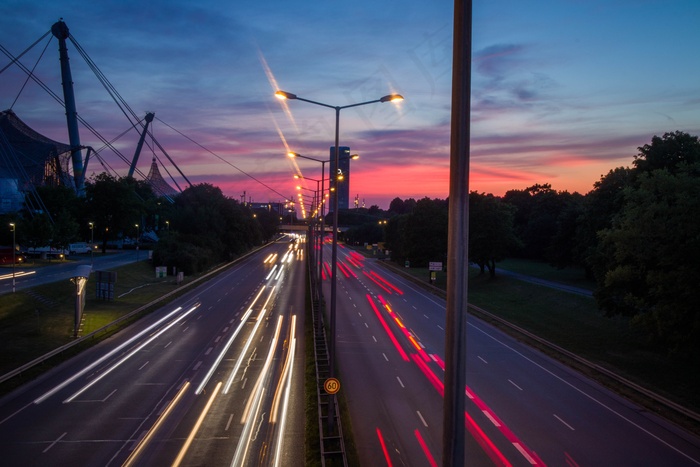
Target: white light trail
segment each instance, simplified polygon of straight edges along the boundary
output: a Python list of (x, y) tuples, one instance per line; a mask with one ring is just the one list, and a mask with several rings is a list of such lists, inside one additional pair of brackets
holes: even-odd
[(211, 407), (212, 404), (221, 387), (222, 383), (220, 381), (216, 386), (206, 405), (200, 415), (196, 423), (172, 465), (172, 467), (175, 467), (179, 466), (183, 459), (203, 421)]
[(70, 403), (77, 397), (109, 374), (139, 352), (141, 350), (169, 329), (187, 316), (200, 305), (196, 305), (173, 321), (161, 329), (136, 348), (131, 351), (117, 362), (111, 366), (101, 374), (64, 401), (62, 403)]
[(251, 397), (249, 398), (241, 421), (244, 423), (244, 428), (238, 443), (234, 457), (231, 464), (233, 466), (239, 466), (244, 464), (252, 439), (252, 431), (254, 423), (258, 419), (264, 393), (265, 393), (264, 381), (268, 378), (269, 370), (279, 338), (283, 317), (279, 316), (274, 336), (270, 343), (270, 348), (265, 362), (253, 389)]
[(175, 314), (182, 310), (182, 307), (179, 307), (174, 310), (162, 318), (133, 337), (117, 347), (69, 378), (34, 400), (34, 404), (39, 404), (78, 378), (91, 370), (106, 360), (122, 350), (122, 349), (149, 332), (158, 326), (163, 322), (171, 318)]
[(259, 315), (257, 316), (255, 325), (249, 336), (247, 341), (243, 349), (240, 353), (236, 363), (224, 387), (223, 394), (228, 394), (234, 379), (243, 361), (260, 325), (263, 321), (263, 319), (267, 306), (274, 294), (276, 287), (273, 287)]
[(258, 294), (253, 301), (248, 309), (241, 318), (241, 322), (224, 346), (222, 350), (217, 357), (217, 358), (205, 376), (203, 380), (197, 388), (195, 394), (199, 395), (204, 387), (206, 385), (216, 369), (223, 359), (226, 353), (232, 344), (238, 334), (245, 325), (246, 321), (252, 312), (255, 304), (265, 289), (263, 285)]

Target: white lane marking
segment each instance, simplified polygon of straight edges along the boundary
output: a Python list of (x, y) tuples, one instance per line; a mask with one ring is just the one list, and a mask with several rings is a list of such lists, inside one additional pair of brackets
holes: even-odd
[(400, 378), (400, 377), (397, 376), (396, 378), (403, 389), (404, 387), (405, 389), (405, 386)]
[(422, 315), (427, 319), (429, 319), (429, 316), (425, 314)]
[(424, 426), (427, 427), (428, 427), (428, 425), (421, 413), (420, 411), (416, 411), (416, 412)]
[(438, 325), (437, 326), (440, 330), (444, 331), (444, 328), (442, 326)]
[(482, 413), (491, 421), (494, 426), (499, 427), (501, 426), (499, 422), (487, 411), (486, 410), (482, 410)]
[(387, 362), (389, 361), (389, 360), (385, 353), (382, 353), (382, 354)]
[(367, 327), (365, 328), (369, 328), (368, 324), (365, 322), (364, 321), (364, 325)]
[(530, 464), (535, 465), (536, 461), (530, 456), (520, 444), (516, 442), (512, 443), (516, 449), (527, 459)]
[(377, 341), (378, 342), (377, 338), (374, 336), (372, 336), (372, 337), (376, 344)]
[(45, 449), (41, 452), (43, 453), (45, 453), (49, 450), (64, 437), (67, 435), (67, 432), (65, 432), (59, 437)]
[(213, 347), (209, 347), (205, 353), (205, 355), (209, 355), (213, 349)]
[(172, 341), (168, 342), (164, 347), (164, 349), (168, 347), (172, 342)]
[(233, 415), (232, 413), (229, 417), (228, 421), (225, 428), (225, 431), (228, 431), (232, 421)]
[(137, 370), (142, 370), (144, 367), (148, 365), (149, 361), (147, 361)]
[(524, 390), (514, 382), (512, 380), (508, 379), (509, 382), (519, 390), (523, 391), (521, 390)]
[(195, 371), (200, 367), (203, 362), (201, 361), (200, 361), (193, 367), (193, 371)]
[(222, 337), (223, 336), (219, 336), (215, 339), (215, 343), (218, 343)]
[(486, 364), (488, 364), (488, 363), (485, 359), (480, 356), (478, 356), (479, 359)]
[(674, 451), (680, 455), (698, 464), (698, 461), (678, 448), (665, 441), (658, 436), (633, 421), (604, 403), (545, 367), (524, 355), (523, 353), (508, 345), (472, 323), (467, 324), (483, 334), (532, 364), (561, 382), (588, 399), (641, 431)]
[(553, 414), (554, 417), (567, 427), (572, 431), (576, 431), (575, 430), (572, 426), (565, 422), (565, 421), (555, 414)]

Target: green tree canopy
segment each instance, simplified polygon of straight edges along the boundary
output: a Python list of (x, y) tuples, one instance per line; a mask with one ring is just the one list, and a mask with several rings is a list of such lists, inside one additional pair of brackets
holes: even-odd
[(514, 219), (515, 207), (490, 194), (480, 194), (474, 191), (469, 193), (469, 260), (479, 265), (482, 275), (487, 267), (490, 275), (494, 277), (496, 273), (496, 262), (505, 259), (507, 253), (518, 247), (520, 243), (514, 232)]

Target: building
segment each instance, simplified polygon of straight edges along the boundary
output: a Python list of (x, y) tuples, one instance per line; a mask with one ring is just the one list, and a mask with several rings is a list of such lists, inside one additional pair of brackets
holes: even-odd
[(35, 131), (26, 124), (11, 110), (0, 111), (0, 212), (15, 212), (22, 208), (25, 198), (25, 193), (32, 190), (34, 186), (48, 185), (52, 186), (59, 185), (74, 186), (71, 174), (71, 146), (55, 141)]
[(337, 188), (336, 192), (330, 193), (330, 204), (328, 208), (329, 213), (333, 211), (335, 194), (337, 191), (338, 199), (338, 209), (349, 209), (350, 160), (350, 147), (340, 147), (339, 153), (338, 170), (335, 166), (335, 145), (330, 148), (329, 180), (331, 180), (337, 175), (342, 175), (342, 180), (338, 181)]

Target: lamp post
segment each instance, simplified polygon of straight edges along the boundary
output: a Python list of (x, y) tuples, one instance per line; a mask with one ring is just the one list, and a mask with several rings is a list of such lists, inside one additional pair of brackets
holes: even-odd
[(136, 229), (137, 227), (136, 246), (136, 260), (138, 263), (139, 259), (139, 241), (140, 231), (139, 224), (135, 224)]
[[(336, 312), (337, 284), (336, 276), (337, 268), (337, 243), (338, 221), (338, 196), (333, 196), (333, 227), (332, 250), (331, 278), (330, 317), (329, 369), (330, 377), (335, 377)], [(298, 100), (312, 104), (332, 109), (335, 111), (335, 149), (334, 159), (336, 169), (339, 165), (339, 123), (340, 111), (344, 109), (376, 103), (392, 102), (401, 101), (405, 98), (399, 94), (389, 94), (378, 99), (342, 106), (335, 106), (299, 97), (295, 94), (279, 90), (275, 92), (275, 96), (280, 99)], [(335, 395), (331, 395), (329, 403), (329, 409), (328, 424), (332, 427), (335, 423), (334, 419), (335, 415)], [(337, 188), (337, 173), (335, 177), (330, 178), (330, 186), (332, 190)]]
[(89, 226), (91, 234), (90, 250), (91, 252), (91, 268), (94, 268), (94, 222), (89, 222)]
[[(325, 164), (331, 162), (329, 159), (328, 161), (301, 155), (294, 152), (288, 152), (288, 156), (293, 158), (297, 157), (321, 163), (322, 167), (321, 188), (321, 227), (319, 245), (320, 243), (319, 261), (322, 266), (323, 260), (323, 250), (325, 231), (325, 215), (324, 211), (325, 201), (325, 188), (324, 184), (325, 178)], [(354, 160), (359, 159), (358, 153), (345, 157)], [(319, 268), (319, 283), (320, 285), (321, 271)], [(305, 176), (300, 178), (306, 178)]]
[[(324, 213), (325, 199), (323, 181), (324, 183), (324, 178), (319, 180), (295, 174), (294, 179), (305, 179), (313, 181), (317, 183), (317, 202), (316, 204), (318, 207), (317, 211), (320, 210), (321, 220), (319, 240), (319, 252), (318, 261), (319, 263), (316, 268), (318, 271), (318, 284), (321, 284), (323, 259), (323, 234), (325, 227), (325, 218)], [(297, 187), (297, 189), (304, 188), (302, 187)], [(319, 182), (321, 186), (319, 191)]]
[(16, 227), (15, 223), (10, 223), (11, 230), (13, 234), (13, 245), (12, 249), (13, 251), (13, 262), (12, 285), (12, 292), (14, 293), (16, 290), (16, 281), (15, 283), (16, 275)]

